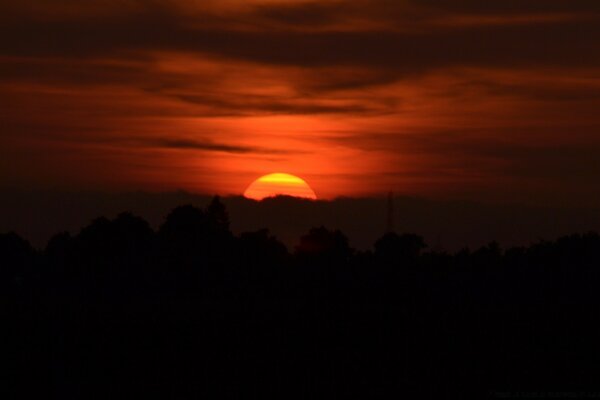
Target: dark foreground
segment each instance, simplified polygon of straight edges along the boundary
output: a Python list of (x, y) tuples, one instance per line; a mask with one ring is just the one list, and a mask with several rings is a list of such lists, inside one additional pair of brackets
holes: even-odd
[(11, 371), (2, 378), (9, 398), (107, 399), (112, 398), (210, 399), (276, 396), (280, 398), (396, 398), (403, 396), (444, 398), (473, 396), (479, 398), (600, 397), (600, 366), (600, 238), (597, 234), (576, 235), (502, 252), (495, 243), (473, 252), (465, 251), (452, 255), (427, 250), (419, 236), (388, 234), (376, 242), (374, 252), (354, 253), (341, 232), (318, 228), (306, 234), (293, 254), (265, 231), (232, 236), (224, 208), (216, 199), (205, 211), (188, 206), (175, 209), (157, 233), (151, 230), (145, 221), (125, 213), (114, 220), (98, 219), (75, 236), (61, 234), (54, 237), (43, 252), (35, 252), (15, 234), (0, 235), (0, 280), (5, 338), (3, 359)]

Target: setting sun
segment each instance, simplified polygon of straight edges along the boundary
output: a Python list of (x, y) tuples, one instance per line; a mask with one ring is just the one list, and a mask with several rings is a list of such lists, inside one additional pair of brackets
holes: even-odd
[(245, 197), (256, 200), (261, 200), (268, 197), (283, 195), (317, 200), (316, 194), (304, 180), (296, 176), (284, 173), (272, 173), (261, 177), (256, 180), (248, 187), (244, 193)]

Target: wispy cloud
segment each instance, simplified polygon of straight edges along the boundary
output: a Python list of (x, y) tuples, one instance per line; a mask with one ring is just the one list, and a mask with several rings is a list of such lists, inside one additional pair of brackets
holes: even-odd
[(199, 141), (188, 139), (170, 139), (151, 140), (144, 143), (153, 147), (164, 148), (190, 150), (210, 151), (219, 152), (241, 154), (246, 154), (251, 153), (272, 155), (297, 153), (291, 150), (282, 150), (265, 148), (248, 146), (230, 145), (208, 141)]

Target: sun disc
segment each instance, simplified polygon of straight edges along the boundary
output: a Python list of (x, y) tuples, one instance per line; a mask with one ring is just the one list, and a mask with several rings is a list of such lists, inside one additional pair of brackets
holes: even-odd
[(245, 197), (256, 200), (261, 200), (265, 198), (281, 195), (317, 200), (317, 195), (303, 179), (293, 175), (285, 173), (273, 173), (260, 177), (251, 183), (244, 193)]

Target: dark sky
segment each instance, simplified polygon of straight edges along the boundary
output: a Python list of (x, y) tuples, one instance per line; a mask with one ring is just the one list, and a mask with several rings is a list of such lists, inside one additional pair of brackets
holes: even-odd
[(0, 5), (0, 185), (5, 188), (113, 191), (183, 189), (198, 193), (241, 194), (251, 181), (270, 172), (286, 172), (304, 177), (320, 198), (330, 199), (339, 196), (379, 196), (388, 191), (437, 199), (459, 198), (491, 202), (517, 202), (537, 205), (598, 206), (600, 195), (600, 2), (572, 0), (420, 0), (287, 1), (266, 0), (3, 0)]

